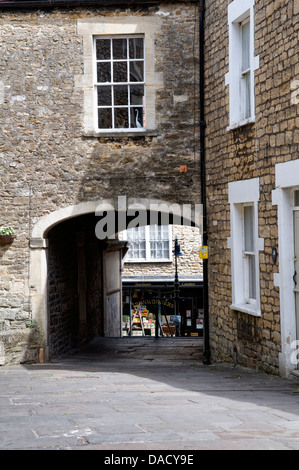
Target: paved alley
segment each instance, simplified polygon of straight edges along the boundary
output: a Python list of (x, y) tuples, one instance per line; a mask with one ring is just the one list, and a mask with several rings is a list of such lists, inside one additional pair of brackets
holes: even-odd
[(291, 381), (230, 366), (204, 366), (201, 359), (202, 339), (167, 338), (163, 339), (115, 339), (99, 338), (75, 354), (47, 364), (7, 366), (0, 368), (0, 450), (20, 449), (134, 450), (177, 450), (184, 451), (216, 449), (247, 450), (299, 450), (299, 381)]

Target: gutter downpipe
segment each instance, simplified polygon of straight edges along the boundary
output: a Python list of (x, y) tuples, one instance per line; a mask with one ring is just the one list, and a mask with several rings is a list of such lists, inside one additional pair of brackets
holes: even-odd
[[(204, 109), (205, 104), (204, 99), (204, 22), (205, 0), (199, 0), (199, 55), (200, 53), (199, 62), (199, 74), (200, 124), (200, 157), (201, 179), (201, 194), (203, 217), (203, 226), (202, 245), (206, 247), (208, 243), (207, 228), (206, 205), (206, 182), (205, 159), (205, 126), (206, 128)], [(203, 259), (203, 296), (204, 318), (204, 341), (203, 364), (210, 364), (210, 351), (209, 328), (209, 309), (208, 286), (208, 259)]]

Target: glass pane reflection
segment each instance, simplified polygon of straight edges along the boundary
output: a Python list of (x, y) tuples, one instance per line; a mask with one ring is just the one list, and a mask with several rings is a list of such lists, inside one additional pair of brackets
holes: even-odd
[(129, 127), (128, 118), (128, 108), (115, 108), (114, 111), (114, 127), (117, 128), (127, 128)]
[(143, 61), (134, 61), (130, 62), (130, 81), (134, 82), (143, 81), (144, 77), (143, 66)]
[(99, 128), (104, 129), (108, 129), (112, 128), (112, 112), (111, 108), (101, 108), (99, 109), (98, 110), (98, 124)]
[(127, 62), (117, 62), (113, 63), (113, 81), (116, 82), (127, 82)]
[(111, 66), (110, 62), (100, 62), (98, 63), (97, 64), (97, 81), (100, 83), (111, 82)]
[(127, 39), (113, 39), (113, 59), (126, 59), (127, 57)]
[(97, 39), (96, 42), (96, 56), (97, 60), (110, 60), (111, 56), (110, 39)]

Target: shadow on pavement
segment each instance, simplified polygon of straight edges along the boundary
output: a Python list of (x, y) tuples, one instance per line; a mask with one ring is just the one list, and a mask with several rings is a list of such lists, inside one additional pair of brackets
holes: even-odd
[[(215, 396), (228, 396), (232, 400), (252, 402), (258, 406), (259, 402), (254, 392), (261, 392), (260, 404), (285, 409), (284, 402), (275, 395), (291, 395), (294, 400), (294, 404), (299, 405), (299, 384), (279, 377), (258, 372), (254, 370), (236, 366), (232, 364), (218, 364), (204, 365), (202, 361), (203, 351), (203, 338), (177, 338), (96, 338), (77, 352), (45, 364), (24, 365), (30, 372), (38, 369), (64, 371), (68, 374), (75, 372), (91, 377), (104, 372), (114, 374), (127, 374), (159, 383), (182, 390)], [(299, 406), (294, 406), (293, 413), (299, 415)]]

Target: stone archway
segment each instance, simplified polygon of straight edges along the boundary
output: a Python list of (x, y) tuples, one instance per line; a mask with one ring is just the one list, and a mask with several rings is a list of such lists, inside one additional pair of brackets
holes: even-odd
[[(67, 206), (44, 216), (39, 219), (33, 228), (30, 243), (30, 294), (32, 309), (32, 319), (39, 327), (40, 335), (39, 362), (49, 361), (49, 316), (48, 293), (48, 261), (49, 235), (55, 227), (68, 221), (76, 219), (88, 214), (100, 216), (104, 214), (114, 213), (117, 222), (111, 232), (107, 234), (110, 238), (114, 239), (120, 224), (125, 223), (125, 228), (130, 216), (131, 223), (134, 223), (134, 211), (139, 212), (144, 211), (148, 216), (153, 215), (156, 221), (157, 213), (167, 217), (171, 214), (172, 219), (180, 220), (185, 223), (201, 228), (201, 205), (189, 206), (191, 205), (181, 206), (162, 201), (147, 199), (127, 199), (123, 197), (117, 199), (83, 202), (75, 205)], [(108, 320), (108, 311), (112, 301), (109, 291), (114, 292), (108, 279), (106, 297), (106, 324)], [(107, 250), (106, 262), (116, 263), (111, 252), (121, 248), (112, 248)], [(136, 221), (140, 223), (140, 218)]]
[[(43, 362), (49, 360), (49, 315), (48, 292), (48, 262), (49, 234), (55, 227), (68, 221), (76, 219), (88, 214), (95, 214), (96, 209), (99, 205), (99, 201), (91, 201), (61, 208), (40, 218), (33, 228), (30, 243), (30, 294), (32, 309), (32, 321), (39, 326), (40, 336), (40, 344), (38, 361)], [(104, 201), (101, 201), (101, 207), (106, 207)], [(107, 203), (107, 210), (111, 206)]]

